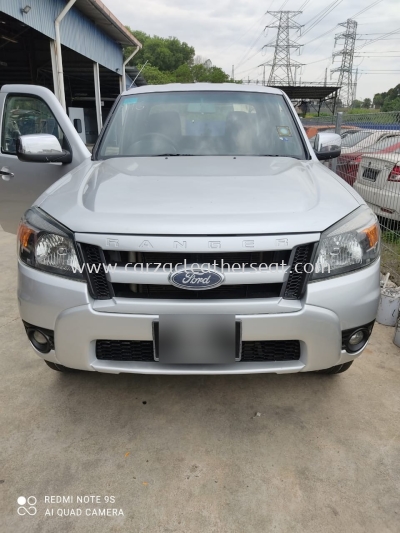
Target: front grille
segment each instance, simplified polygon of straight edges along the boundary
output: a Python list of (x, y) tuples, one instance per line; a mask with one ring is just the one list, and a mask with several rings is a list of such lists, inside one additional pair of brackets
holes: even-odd
[[(85, 268), (90, 294), (95, 299), (109, 299), (115, 296), (123, 298), (142, 299), (199, 300), (226, 299), (245, 299), (272, 298), (282, 296), (286, 299), (300, 299), (303, 295), (308, 276), (304, 268), (305, 264), (311, 262), (314, 248), (314, 243), (297, 246), (293, 251), (238, 252), (186, 253), (178, 252), (174, 253), (148, 252), (104, 251), (97, 246), (86, 244), (78, 244), (81, 258), (89, 268)], [(175, 287), (169, 284), (165, 285), (141, 284), (122, 284), (109, 282), (103, 265), (108, 264), (124, 266), (130, 263), (128, 270), (133, 269), (135, 263), (157, 266), (160, 270), (164, 264), (171, 270), (179, 263), (184, 263), (185, 259), (187, 265), (195, 263), (200, 265), (207, 264), (230, 268), (236, 264), (242, 265), (247, 263), (247, 268), (251, 265), (256, 269), (258, 265), (283, 264), (291, 264), (291, 270), (286, 285), (280, 283), (268, 284), (225, 285), (205, 291), (191, 291)], [(297, 271), (293, 268), (297, 265)]]
[(213, 266), (231, 268), (235, 263), (240, 265), (247, 264), (248, 268), (252, 263), (255, 269), (261, 264), (269, 265), (275, 263), (282, 264), (282, 262), (288, 264), (290, 256), (290, 250), (276, 251), (236, 252), (188, 253), (176, 252), (138, 252), (110, 251), (104, 251), (106, 261), (119, 266), (124, 266), (130, 263), (129, 268), (134, 268), (135, 263), (157, 267), (159, 264), (159, 270), (163, 270), (163, 265), (174, 268), (176, 265), (184, 263), (185, 259), (187, 265), (196, 263), (200, 266), (204, 264)]
[(115, 296), (129, 298), (163, 299), (186, 300), (235, 299), (268, 298), (279, 297), (282, 289), (282, 284), (258, 284), (236, 285), (222, 285), (214, 289), (204, 290), (189, 290), (181, 289), (172, 285), (149, 285), (141, 284), (135, 285), (136, 292), (132, 291), (129, 285), (114, 283), (113, 288)]
[[(257, 362), (294, 361), (300, 359), (300, 342), (296, 340), (283, 340), (279, 341), (243, 341), (241, 345), (241, 361), (236, 362)], [(123, 341), (113, 340), (96, 340), (96, 357), (100, 360), (148, 362), (154, 361), (154, 349), (153, 341), (137, 341), (127, 340)]]
[(101, 300), (112, 298), (112, 293), (111, 286), (108, 281), (106, 275), (103, 264), (107, 264), (102, 249), (96, 246), (87, 244), (78, 244), (78, 248), (81, 252), (86, 267), (84, 270), (88, 283), (90, 293), (93, 298)]
[(295, 249), (293, 259), (291, 263), (291, 268), (288, 280), (285, 288), (284, 297), (286, 299), (300, 299), (303, 295), (308, 275), (304, 268), (306, 264), (310, 263), (312, 258), (314, 248), (314, 244), (310, 243), (308, 244), (300, 245)]

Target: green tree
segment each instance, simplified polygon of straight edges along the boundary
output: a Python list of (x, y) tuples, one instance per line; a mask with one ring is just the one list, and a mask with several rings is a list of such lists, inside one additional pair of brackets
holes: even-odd
[(375, 94), (373, 100), (374, 105), (381, 108), (383, 112), (385, 111), (399, 110), (394, 108), (396, 108), (397, 104), (392, 102), (396, 101), (400, 96), (400, 83), (398, 85), (390, 89), (386, 92), (380, 93)]
[(383, 104), (384, 100), (383, 93), (378, 93), (374, 95), (373, 102), (374, 106), (380, 108)]
[(229, 82), (230, 78), (221, 68), (213, 66), (208, 68), (203, 64), (192, 65), (191, 70), (193, 78), (193, 81), (202, 82), (220, 83)]
[[(164, 38), (156, 36), (152, 36), (140, 31), (133, 31), (127, 25), (127, 28), (141, 43), (143, 47), (132, 59), (131, 63), (136, 65), (140, 68), (145, 65), (142, 72), (143, 76), (149, 84), (161, 84), (177, 82), (182, 83), (205, 82), (217, 83), (232, 82), (229, 76), (219, 67), (207, 65), (208, 61), (201, 56), (195, 56), (195, 52), (194, 48), (174, 37)], [(134, 47), (125, 47), (124, 52), (125, 59), (132, 54)]]
[(363, 102), (359, 100), (355, 99), (352, 103), (352, 107), (357, 109), (362, 107)]
[[(140, 41), (143, 46), (141, 50), (132, 58), (132, 63), (137, 64), (143, 64), (147, 61), (153, 66), (164, 72), (176, 70), (181, 64), (192, 64), (195, 53), (194, 48), (174, 37), (164, 38), (157, 36), (152, 36), (140, 31), (132, 30), (127, 25), (127, 29)], [(134, 47), (126, 47), (124, 50), (124, 55), (126, 59), (133, 51)]]
[(193, 76), (191, 67), (186, 63), (181, 65), (176, 69), (174, 75), (175, 73), (176, 82), (181, 83), (189, 83), (193, 82)]
[(371, 99), (369, 98), (365, 98), (362, 104), (362, 107), (366, 109), (369, 109), (371, 106)]
[[(142, 71), (142, 74), (148, 84), (153, 85), (165, 84), (169, 83), (173, 83), (177, 80), (173, 73), (169, 72), (164, 72), (160, 70), (156, 67), (148, 63), (147, 63)], [(138, 69), (141, 69), (143, 67), (140, 65), (138, 65)]]
[(400, 97), (393, 99), (392, 100), (387, 97), (384, 102), (383, 106), (382, 107), (382, 111), (386, 112), (393, 111), (400, 111)]

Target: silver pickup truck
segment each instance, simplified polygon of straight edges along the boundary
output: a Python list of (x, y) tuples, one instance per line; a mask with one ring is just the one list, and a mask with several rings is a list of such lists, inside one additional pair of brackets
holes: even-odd
[(18, 303), (27, 336), (36, 353), (52, 368), (59, 371), (81, 370), (114, 373), (186, 374), (286, 373), (312, 371), (334, 374), (345, 371), (365, 348), (372, 330), (379, 300), (380, 231), (375, 215), (352, 188), (320, 162), (340, 155), (340, 137), (332, 133), (319, 133), (312, 148), (289, 99), (278, 89), (234, 84), (177, 84), (130, 89), (118, 97), (91, 155), (54, 95), (42, 86), (7, 85), (1, 89), (0, 223), (5, 231), (18, 232)]

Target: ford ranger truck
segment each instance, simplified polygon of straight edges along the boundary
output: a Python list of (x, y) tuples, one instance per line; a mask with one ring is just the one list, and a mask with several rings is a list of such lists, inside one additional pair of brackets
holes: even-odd
[(279, 89), (250, 85), (197, 83), (137, 87), (118, 96), (91, 154), (52, 92), (40, 86), (6, 85), (1, 89), (0, 224), (5, 231), (18, 233), (18, 304), (28, 339), (37, 355), (52, 369), (63, 372), (80, 370), (113, 373), (190, 374), (287, 373), (317, 371), (333, 375), (347, 370), (364, 349), (372, 332), (380, 294), (379, 279), (380, 232), (376, 216), (354, 189), (320, 162), (340, 156), (341, 138), (334, 133), (319, 132), (312, 147), (288, 97)]

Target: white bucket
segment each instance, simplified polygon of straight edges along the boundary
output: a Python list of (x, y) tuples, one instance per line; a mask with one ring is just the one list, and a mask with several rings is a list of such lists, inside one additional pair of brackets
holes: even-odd
[(376, 317), (377, 322), (383, 325), (390, 326), (395, 326), (397, 322), (399, 312), (400, 296), (400, 292), (399, 288), (384, 288), (381, 292), (381, 296), (378, 309), (377, 318)]

